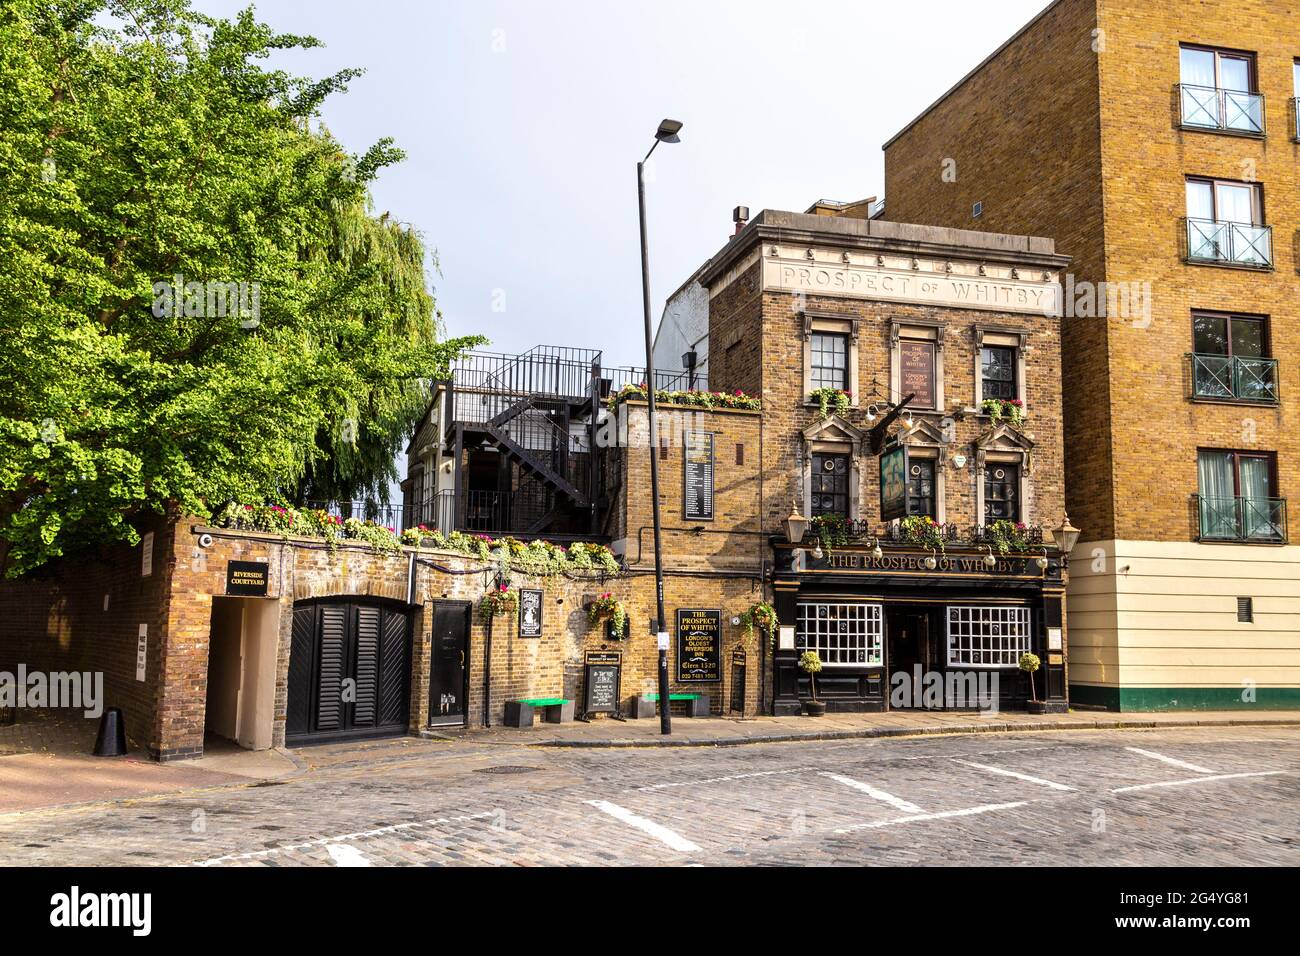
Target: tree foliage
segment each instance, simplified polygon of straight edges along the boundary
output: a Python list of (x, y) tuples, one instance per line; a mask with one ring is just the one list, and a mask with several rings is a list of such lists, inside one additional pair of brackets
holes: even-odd
[[(277, 50), (315, 46), (315, 39), (274, 33), (246, 11), (231, 21), (213, 20), (190, 9), (188, 0), (7, 0), (0, 8), (0, 568), (15, 575), (90, 542), (137, 539), (131, 520), (144, 510), (207, 514), (227, 501), (298, 495), (343, 496), (385, 486), (399, 442), (426, 399), (425, 384), (477, 338), (441, 342), (418, 233), (370, 212), (367, 184), (402, 154), (386, 139), (353, 158), (319, 125), (318, 109), (327, 96), (343, 90), (355, 70), (314, 81), (267, 68), (262, 62)], [(212, 297), (222, 283), (244, 283), (243, 309)]]

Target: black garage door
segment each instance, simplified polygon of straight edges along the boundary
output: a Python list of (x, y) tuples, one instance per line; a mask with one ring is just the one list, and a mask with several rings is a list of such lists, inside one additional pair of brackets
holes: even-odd
[(343, 739), (399, 735), (407, 732), (411, 643), (411, 612), (399, 606), (370, 602), (324, 601), (295, 605), (289, 666), (286, 742), (291, 745)]

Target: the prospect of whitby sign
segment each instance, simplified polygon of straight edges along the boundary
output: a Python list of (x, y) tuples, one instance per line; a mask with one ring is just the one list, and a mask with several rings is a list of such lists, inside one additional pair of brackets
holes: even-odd
[(677, 613), (677, 657), (678, 681), (682, 683), (716, 682), (721, 680), (721, 610), (679, 609)]
[[(918, 302), (936, 305), (1051, 315), (1059, 315), (1061, 310), (1061, 287), (1054, 281), (1040, 281), (928, 271), (893, 269), (852, 263), (809, 261), (803, 251), (786, 248), (778, 255), (763, 259), (763, 290), (896, 301)], [(927, 263), (924, 268), (931, 269), (935, 265)], [(1037, 278), (1041, 273), (1029, 272)]]
[(849, 551), (837, 549), (826, 553), (820, 561), (810, 557), (806, 566), (808, 571), (854, 571), (908, 574), (951, 574), (1013, 576), (1042, 576), (1033, 556), (995, 556), (995, 564), (991, 567), (985, 564), (986, 552), (957, 555), (943, 554), (935, 555), (936, 567), (932, 570), (926, 567), (925, 560), (933, 555), (925, 553), (885, 553), (877, 560), (870, 551)]

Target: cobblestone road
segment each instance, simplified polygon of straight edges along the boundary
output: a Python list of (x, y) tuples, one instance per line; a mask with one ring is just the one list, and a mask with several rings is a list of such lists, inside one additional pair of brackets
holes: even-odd
[(283, 782), (190, 792), (105, 804), (0, 817), (0, 862), (7, 865), (114, 864), (241, 866), (471, 865), (1022, 864), (1268, 865), (1300, 863), (1300, 734), (1293, 728), (1197, 728), (1193, 729), (992, 735), (645, 750), (560, 750), (421, 741), (396, 753), (378, 749)]

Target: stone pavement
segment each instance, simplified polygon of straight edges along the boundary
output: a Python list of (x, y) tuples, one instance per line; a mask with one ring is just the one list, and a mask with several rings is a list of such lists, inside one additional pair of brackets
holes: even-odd
[(1206, 725), (1201, 727), (815, 741), (716, 748), (622, 749), (504, 746), (476, 738), (456, 741), (404, 740), (360, 748), (301, 751), (311, 763), (292, 778), (0, 816), (0, 865), (380, 866), (385, 865), (1127, 865), (1296, 865), (1300, 860), (1296, 822), (1300, 796), (1300, 735), (1291, 727)]
[(1228, 711), (1113, 714), (1101, 711), (1073, 711), (1067, 714), (1035, 716), (1016, 710), (991, 714), (929, 711), (897, 711), (888, 713), (828, 714), (822, 717), (690, 718), (673, 715), (671, 736), (661, 736), (658, 718), (621, 721), (603, 716), (588, 723), (545, 724), (540, 721), (528, 729), (498, 727), (487, 730), (442, 730), (427, 732), (426, 736), (518, 745), (590, 747), (717, 746), (805, 740), (827, 740), (941, 734), (1002, 733), (1024, 731), (1216, 726), (1300, 726), (1300, 711), (1242, 710)]

